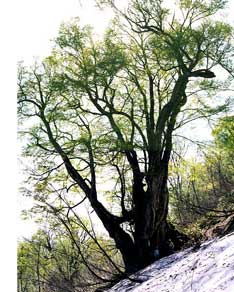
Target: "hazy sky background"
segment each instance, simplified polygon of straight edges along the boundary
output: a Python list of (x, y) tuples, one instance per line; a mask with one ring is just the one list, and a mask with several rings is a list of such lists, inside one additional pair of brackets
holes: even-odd
[(17, 29), (18, 33), (17, 58), (19, 60), (23, 60), (27, 63), (32, 62), (34, 56), (48, 56), (53, 45), (52, 41), (57, 35), (61, 22), (68, 21), (73, 17), (79, 16), (81, 24), (89, 24), (93, 26), (95, 31), (100, 34), (103, 32), (106, 26), (113, 15), (113, 12), (109, 9), (102, 11), (96, 7), (94, 7), (94, 0), (42, 0), (38, 1), (28, 0), (20, 0), (20, 15), (24, 15), (20, 18)]
[[(68, 21), (73, 17), (79, 16), (82, 24), (89, 24), (94, 27), (94, 31), (100, 34), (103, 32), (106, 26), (113, 15), (112, 9), (105, 9), (105, 11), (101, 11), (96, 7), (94, 7), (94, 0), (19, 0), (16, 6), (18, 19), (16, 28), (17, 36), (17, 60), (24, 60), (26, 64), (30, 64), (35, 56), (48, 56), (53, 45), (52, 39), (54, 39), (57, 35), (60, 24), (64, 21)], [(228, 18), (234, 24), (234, 0), (229, 0), (229, 7), (224, 14), (226, 19)], [(118, 1), (121, 2), (126, 2), (126, 0)]]
[[(94, 7), (94, 0), (21, 0), (16, 2), (14, 6), (16, 22), (14, 22), (14, 27), (16, 34), (16, 42), (14, 42), (16, 49), (16, 55), (17, 61), (23, 60), (26, 65), (32, 64), (34, 57), (38, 57), (43, 58), (50, 54), (50, 52), (53, 46), (53, 40), (57, 35), (61, 23), (68, 21), (73, 17), (79, 16), (81, 24), (89, 24), (93, 26), (95, 33), (101, 35), (110, 20), (113, 16), (113, 12), (109, 9), (102, 11)], [(35, 228), (33, 228), (34, 224), (29, 221), (24, 221), (20, 220), (17, 224), (17, 232), (18, 236), (29, 236)], [(234, 17), (231, 16), (234, 12), (234, 0), (230, 0), (229, 9), (223, 14), (234, 24)], [(22, 197), (18, 195), (18, 205), (17, 203), (18, 215), (22, 208), (30, 206), (30, 200), (22, 199)], [(21, 181), (21, 176), (19, 174), (18, 181)], [(125, 0), (118, 1), (124, 3)]]

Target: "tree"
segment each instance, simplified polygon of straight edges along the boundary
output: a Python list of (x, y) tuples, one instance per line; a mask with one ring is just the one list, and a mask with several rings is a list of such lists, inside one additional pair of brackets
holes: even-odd
[[(205, 1), (180, 1), (177, 10), (165, 8), (163, 1), (149, 1), (132, 0), (126, 13), (119, 10), (113, 1), (107, 1), (121, 18), (114, 21), (111, 28), (107, 30), (103, 40), (94, 41), (89, 27), (81, 29), (75, 21), (61, 26), (53, 54), (46, 59), (40, 67), (37, 63), (31, 70), (21, 66), (19, 70), (19, 118), (33, 119), (34, 125), (21, 132), (29, 138), (25, 151), (25, 155), (32, 155), (36, 164), (32, 178), (37, 186), (34, 190), (36, 194), (41, 193), (40, 201), (51, 200), (51, 194), (45, 193), (45, 189), (51, 182), (58, 188), (64, 188), (73, 194), (73, 200), (77, 200), (73, 193), (83, 194), (100, 220), (122, 255), (127, 274), (142, 268), (157, 258), (171, 253), (171, 240), (175, 249), (179, 248), (178, 234), (167, 221), (169, 196), (167, 184), (168, 178), (168, 169), (173, 143), (173, 133), (189, 121), (199, 117), (210, 116), (224, 108), (219, 105), (214, 110), (210, 96), (222, 88), (221, 81), (209, 80), (215, 77), (214, 71), (220, 68), (230, 73), (232, 69), (231, 57), (233, 53), (231, 26), (223, 22), (213, 20), (214, 15), (223, 8), (226, 1), (215, 0)], [(100, 201), (111, 194), (111, 208)], [(103, 183), (108, 175), (108, 191), (103, 190)], [(191, 108), (192, 101), (196, 103), (196, 107)]]
[(213, 131), (213, 134), (215, 138), (215, 142), (220, 150), (224, 149), (224, 151), (229, 152), (231, 156), (234, 146), (234, 116), (227, 116), (221, 119), (220, 119), (218, 123)]
[(31, 241), (20, 242), (18, 245), (18, 259), (17, 263), (18, 277), (18, 291), (21, 292), (37, 291), (40, 292), (44, 291), (46, 284), (45, 279), (48, 274), (50, 266), (50, 261), (46, 260), (49, 256), (49, 252), (47, 246), (48, 238), (44, 231), (38, 231), (38, 233), (34, 234)]
[(204, 146), (199, 155), (200, 159), (196, 159), (185, 160), (183, 155), (179, 156), (174, 155), (171, 170), (171, 174), (169, 180), (170, 191), (171, 215), (173, 221), (183, 229), (185, 228), (193, 232), (195, 236), (204, 236), (206, 239), (206, 230), (213, 225), (218, 222), (233, 215), (234, 211), (234, 185), (233, 148), (232, 146), (233, 142), (233, 116), (226, 116), (219, 119), (213, 130), (214, 141), (208, 145)]
[[(44, 292), (48, 291), (65, 292), (94, 291), (95, 288), (100, 287), (108, 282), (112, 283), (114, 271), (111, 265), (101, 253), (97, 245), (101, 243), (111, 258), (115, 257), (114, 252), (109, 249), (110, 242), (103, 238), (98, 238), (98, 243), (90, 239), (84, 231), (76, 226), (73, 231), (70, 225), (69, 229), (72, 234), (72, 239), (64, 226), (59, 225), (56, 229), (51, 225), (48, 230), (42, 229), (38, 230), (30, 239), (25, 239), (19, 242), (18, 247), (18, 292)], [(54, 226), (57, 223), (53, 222)]]

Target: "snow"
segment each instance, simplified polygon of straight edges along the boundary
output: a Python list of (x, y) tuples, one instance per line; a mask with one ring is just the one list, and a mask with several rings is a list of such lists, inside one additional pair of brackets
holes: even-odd
[(132, 276), (130, 278), (141, 280), (144, 283), (137, 283), (127, 279), (123, 280), (107, 291), (112, 292), (124, 292), (128, 291), (137, 292), (203, 292), (217, 292), (221, 291), (230, 292), (234, 292), (234, 232), (221, 238), (216, 238), (203, 243), (198, 250), (190, 248), (178, 253), (173, 254), (156, 262)]

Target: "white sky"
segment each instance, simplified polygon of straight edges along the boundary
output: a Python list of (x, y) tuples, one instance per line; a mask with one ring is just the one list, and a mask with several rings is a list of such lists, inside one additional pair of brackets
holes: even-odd
[(19, 6), (19, 20), (17, 28), (18, 39), (17, 52), (17, 60), (23, 60), (27, 63), (31, 62), (34, 56), (38, 56), (43, 57), (48, 55), (53, 45), (52, 39), (54, 39), (57, 35), (61, 22), (68, 21), (73, 17), (80, 17), (81, 24), (89, 24), (93, 26), (95, 31), (99, 34), (103, 32), (106, 26), (113, 15), (112, 11), (108, 9), (101, 11), (96, 7), (94, 7), (94, 0), (42, 0), (38, 1), (34, 0), (21, 0)]
[[(18, 61), (23, 59), (26, 64), (30, 64), (35, 56), (45, 57), (49, 54), (53, 44), (52, 40), (57, 36), (58, 30), (61, 22), (68, 21), (73, 17), (79, 16), (82, 24), (88, 24), (92, 25), (97, 33), (102, 33), (113, 15), (112, 11), (109, 9), (105, 9), (105, 11), (101, 11), (96, 7), (94, 7), (94, 0), (21, 0), (16, 2), (17, 20), (16, 32), (17, 42), (17, 48), (16, 52)], [(230, 0), (229, 8), (226, 15), (233, 24), (234, 22), (234, 17), (232, 16), (234, 12), (234, 0)], [(125, 2), (127, 0), (121, 0)]]

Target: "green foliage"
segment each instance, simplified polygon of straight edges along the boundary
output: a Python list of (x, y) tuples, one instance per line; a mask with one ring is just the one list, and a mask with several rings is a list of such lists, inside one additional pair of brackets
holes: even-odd
[[(57, 227), (55, 232), (50, 225), (50, 231), (39, 230), (33, 235), (31, 240), (25, 240), (18, 243), (18, 292), (35, 292), (39, 291), (48, 292), (54, 291), (58, 292), (91, 291), (96, 288), (102, 283), (102, 277), (106, 277), (108, 274), (112, 275), (111, 267), (105, 260), (95, 241), (88, 239), (84, 232), (79, 232), (79, 236), (77, 236), (77, 228), (73, 234), (75, 242), (68, 236), (63, 228)], [(103, 238), (99, 238), (97, 242), (103, 246), (111, 258), (116, 258), (116, 254), (110, 249), (111, 243)], [(95, 274), (99, 275), (96, 278)]]
[(115, 40), (115, 33), (111, 30), (107, 31), (103, 41), (94, 43), (91, 34), (91, 28), (89, 27), (80, 28), (76, 20), (74, 22), (62, 25), (56, 42), (63, 51), (67, 53), (64, 57), (63, 61), (67, 62), (70, 67), (67, 73), (73, 78), (75, 74), (76, 84), (85, 88), (90, 87), (94, 84), (103, 85), (103, 86), (107, 85), (117, 72), (125, 66), (127, 61), (123, 50)]
[(180, 0), (180, 8), (191, 9), (191, 6), (200, 12), (204, 12), (205, 11), (208, 13), (212, 14), (218, 11), (219, 10), (224, 8), (228, 1), (226, 0), (210, 0), (206, 1), (196, 0)]
[(194, 236), (201, 236), (204, 232), (209, 227), (218, 222), (218, 220), (226, 217), (230, 215), (234, 212), (234, 181), (233, 148), (233, 116), (221, 118), (213, 131), (215, 139), (213, 145), (206, 149), (203, 157), (204, 161), (200, 162), (192, 162), (185, 161), (181, 163), (176, 167), (172, 168), (171, 189), (172, 195), (171, 199), (172, 209), (172, 218), (180, 225), (184, 226), (184, 230)]
[(213, 131), (213, 134), (215, 138), (215, 141), (217, 145), (220, 149), (225, 149), (223, 150), (232, 152), (234, 148), (234, 116), (229, 116), (220, 120), (216, 127)]

